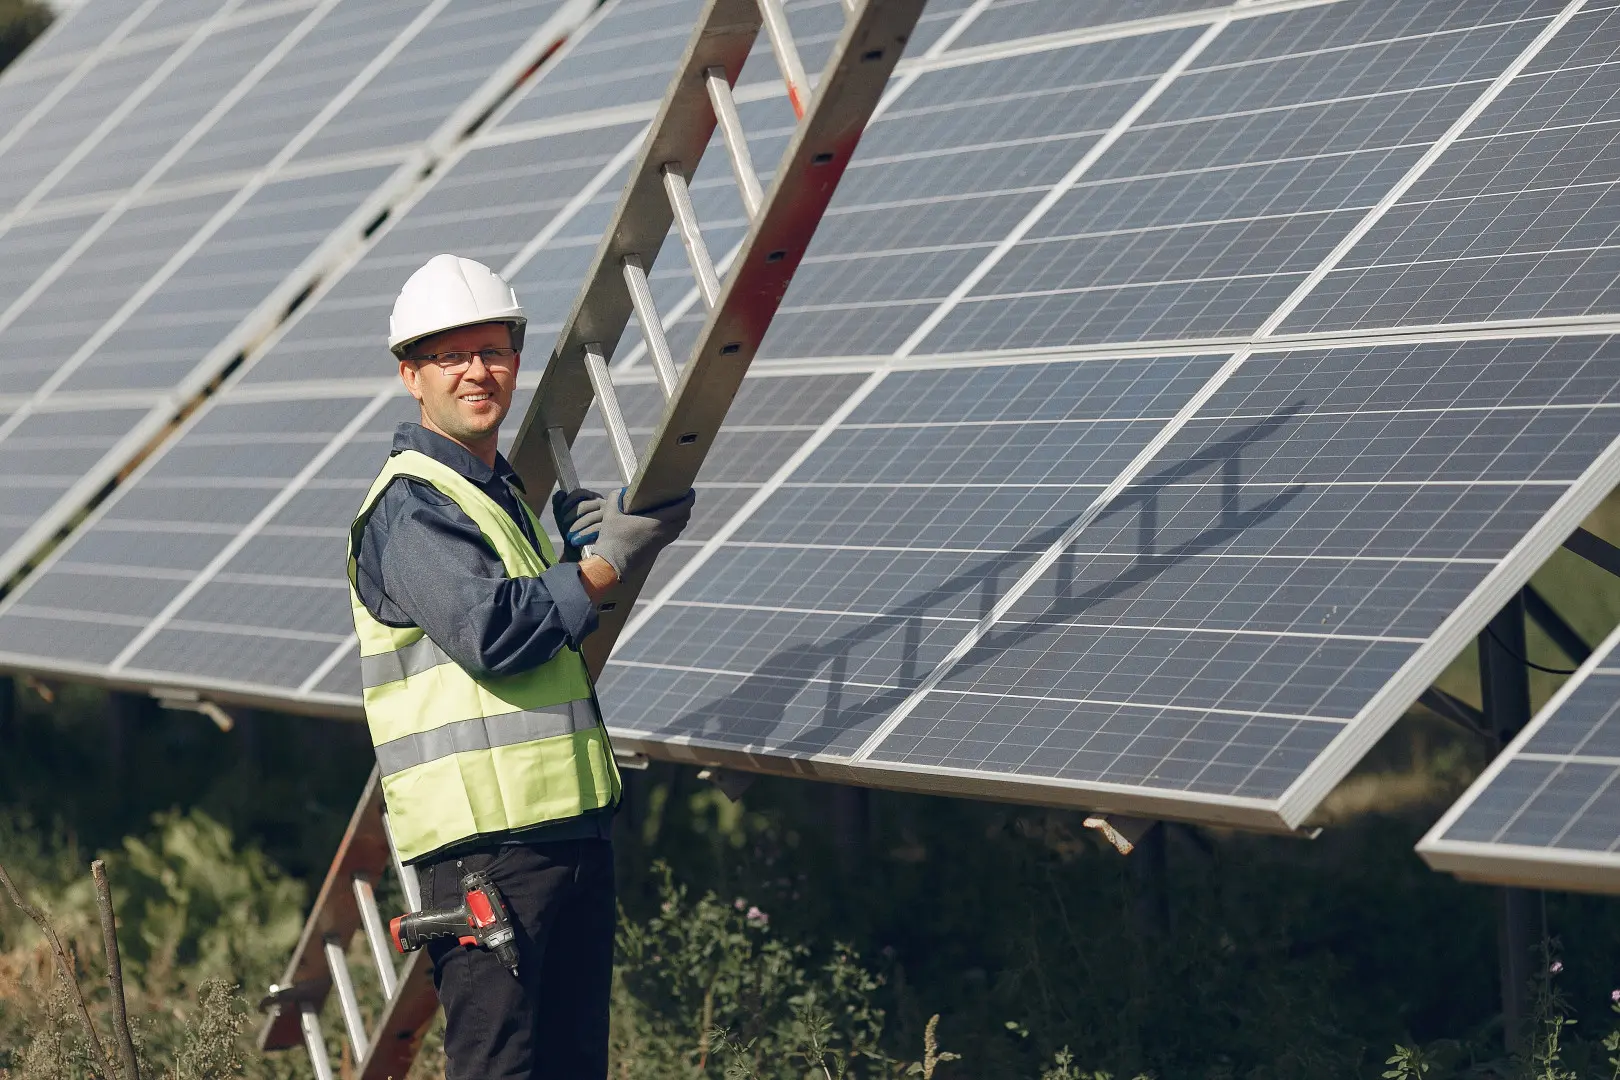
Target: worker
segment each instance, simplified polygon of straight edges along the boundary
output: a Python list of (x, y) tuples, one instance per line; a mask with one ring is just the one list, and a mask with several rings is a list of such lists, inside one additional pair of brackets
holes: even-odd
[(557, 492), (551, 503), (565, 547), (560, 560), (527, 503), (521, 481), (498, 450), (499, 427), (511, 408), (527, 321), (513, 289), (490, 268), (469, 259), (439, 254), (409, 277), (393, 306), (388, 343), (405, 387), (420, 405), (420, 422), (399, 424), (391, 449), (351, 528), (348, 563), (366, 712), (378, 762), (391, 835), (402, 859), (418, 869), (422, 905), (427, 909), (459, 906), (461, 876), (476, 869), (491, 874), (518, 929), (519, 961), (515, 977), (491, 952), (442, 937), (428, 947), (445, 1016), (446, 1080), (513, 1078), (600, 1080), (607, 1075), (608, 1011), (615, 916), (611, 821), (622, 788), (580, 644), (597, 626), (597, 605), (608, 590), (650, 562), (686, 526), (694, 495), (643, 513), (625, 510), (622, 489), (606, 499), (588, 490)]

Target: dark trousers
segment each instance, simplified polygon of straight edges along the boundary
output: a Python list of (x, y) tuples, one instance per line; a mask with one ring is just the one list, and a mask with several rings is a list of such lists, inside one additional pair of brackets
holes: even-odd
[(470, 870), (488, 871), (502, 894), (517, 930), (520, 956), (517, 979), (486, 949), (460, 946), (448, 937), (429, 943), (438, 997), (446, 1012), (446, 1080), (604, 1080), (607, 1074), (609, 997), (616, 907), (612, 845), (608, 839), (587, 839), (506, 846), (437, 861), (422, 868), (421, 885), (424, 907), (451, 908), (461, 903), (460, 876)]

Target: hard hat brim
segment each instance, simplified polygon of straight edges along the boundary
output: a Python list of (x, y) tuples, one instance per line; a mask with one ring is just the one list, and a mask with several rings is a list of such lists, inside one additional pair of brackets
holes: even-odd
[(417, 343), (427, 338), (453, 330), (490, 323), (503, 323), (510, 326), (513, 346), (517, 350), (522, 351), (527, 322), (526, 317), (520, 314), (512, 315), (485, 315), (462, 322), (441, 327), (430, 332), (417, 334), (390, 343), (390, 350), (398, 359), (405, 359), (407, 351)]

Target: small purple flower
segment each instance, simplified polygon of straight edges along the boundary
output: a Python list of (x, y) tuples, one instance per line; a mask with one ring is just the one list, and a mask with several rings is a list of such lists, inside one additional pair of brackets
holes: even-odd
[(1554, 960), (1548, 969), (1550, 974), (1556, 975), (1562, 972), (1564, 966), (1560, 960)]
[(756, 906), (750, 906), (746, 912), (745, 919), (750, 925), (761, 928), (765, 927), (768, 923), (769, 919), (768, 915)]
[(1620, 1006), (1620, 989), (1616, 989), (1611, 992), (1611, 1001)]

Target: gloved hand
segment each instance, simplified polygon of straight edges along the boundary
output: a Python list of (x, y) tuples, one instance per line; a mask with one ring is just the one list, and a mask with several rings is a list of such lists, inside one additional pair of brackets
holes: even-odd
[(588, 489), (580, 488), (566, 493), (560, 490), (553, 493), (551, 500), (554, 518), (564, 541), (563, 562), (579, 562), (582, 556), (582, 548), (596, 541), (603, 515), (604, 496)]
[(612, 566), (621, 581), (651, 561), (659, 551), (677, 538), (688, 523), (696, 494), (691, 489), (680, 498), (650, 509), (635, 513), (624, 511), (623, 502), (626, 490), (622, 488), (604, 501), (604, 513), (594, 543), (594, 552)]

